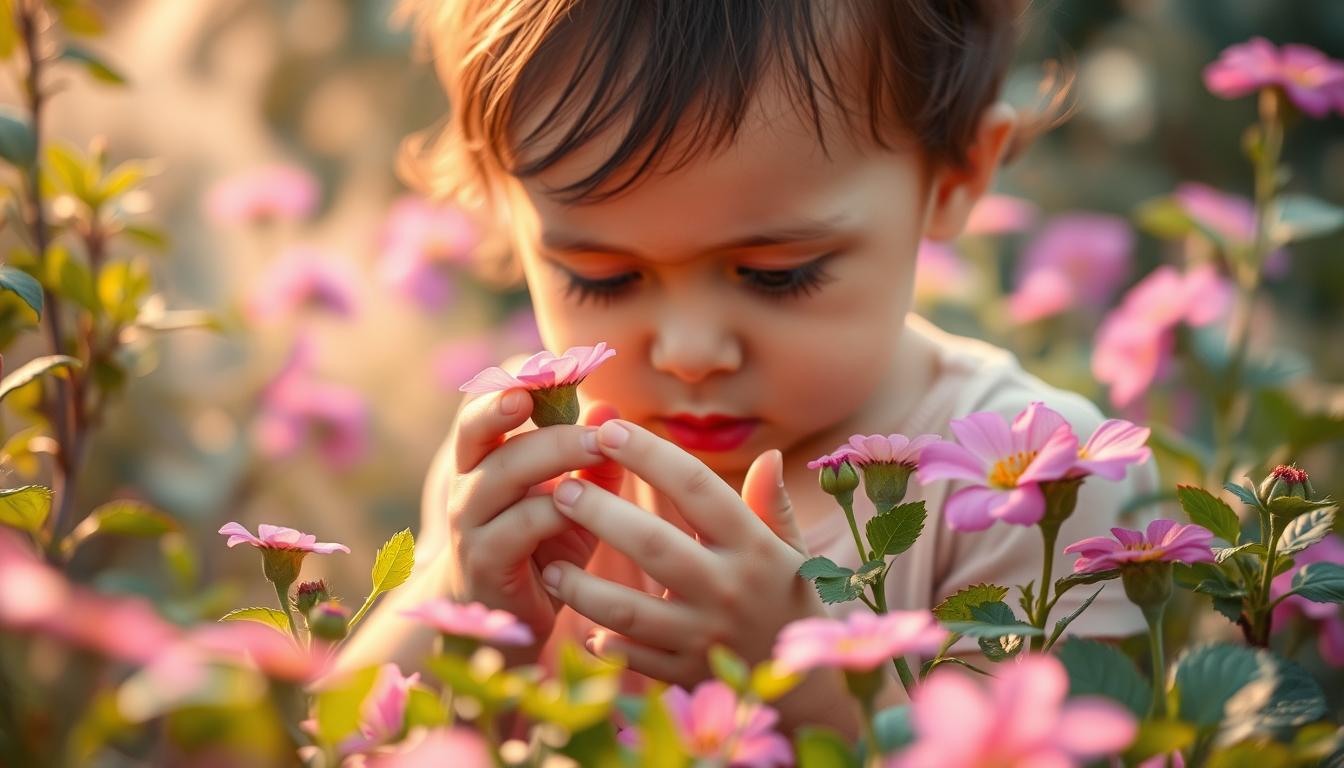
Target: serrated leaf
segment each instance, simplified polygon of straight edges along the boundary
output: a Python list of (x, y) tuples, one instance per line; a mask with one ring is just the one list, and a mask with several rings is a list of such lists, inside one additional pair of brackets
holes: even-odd
[(1189, 650), (1177, 660), (1174, 677), (1178, 697), (1180, 718), (1208, 730), (1219, 729), (1230, 737), (1243, 737), (1258, 733), (1272, 733), (1282, 728), (1299, 725), (1319, 719), (1326, 711), (1325, 700), (1318, 684), (1300, 667), (1265, 650), (1256, 650), (1233, 644), (1214, 644)]
[(1193, 591), (1221, 598), (1243, 598), (1248, 595), (1245, 589), (1229, 582), (1210, 579), (1206, 579), (1198, 584)]
[(1119, 569), (1109, 569), (1101, 571), (1076, 573), (1058, 579), (1055, 583), (1055, 593), (1057, 597), (1076, 586), (1092, 584), (1112, 580), (1121, 576)]
[(1238, 497), (1245, 504), (1252, 507), (1258, 507), (1259, 503), (1253, 488), (1249, 488), (1243, 485), (1229, 482), (1224, 484), (1224, 488)]
[(77, 368), (82, 366), (82, 362), (73, 357), (62, 355), (49, 355), (35, 358), (7, 375), (0, 382), (0, 401), (17, 389), (29, 383), (41, 375), (58, 368), (67, 367)]
[(983, 638), (1003, 637), (1008, 635), (1029, 636), (1043, 635), (1043, 631), (1017, 619), (1008, 605), (1000, 601), (977, 606), (970, 610), (974, 620), (943, 622), (944, 626), (951, 631), (968, 637)]
[(814, 581), (818, 594), (824, 603), (833, 604), (858, 599), (866, 586), (873, 583), (880, 575), (884, 562), (880, 560), (866, 562), (858, 571), (840, 576), (818, 576)]
[(1096, 695), (1104, 696), (1120, 703), (1141, 719), (1146, 715), (1150, 706), (1152, 694), (1151, 685), (1140, 673), (1132, 661), (1114, 646), (1096, 641), (1072, 637), (1056, 647), (1055, 654), (1067, 671), (1070, 683), (1068, 694), (1072, 697)]
[(0, 265), (0, 288), (12, 292), (18, 296), (41, 317), (43, 306), (43, 290), (40, 282), (25, 272), (7, 265)]
[(414, 565), (414, 538), (408, 527), (395, 534), (378, 550), (372, 572), (372, 589), (374, 593), (386, 592), (404, 583), (411, 575)]
[(1306, 549), (1332, 534), (1337, 508), (1332, 506), (1309, 511), (1293, 519), (1285, 528), (1280, 536), (1278, 554), (1291, 555)]
[(1266, 506), (1271, 515), (1286, 519), (1294, 519), (1298, 516), (1314, 510), (1336, 507), (1336, 502), (1332, 499), (1326, 499), (1314, 501), (1295, 496), (1280, 496), (1269, 501)]
[(797, 571), (798, 575), (808, 580), (812, 580), (825, 577), (830, 578), (836, 578), (847, 577), (853, 573), (852, 569), (838, 565), (828, 558), (823, 556), (818, 556), (809, 559), (802, 564)]
[(1290, 594), (1295, 594), (1313, 602), (1326, 603), (1344, 603), (1344, 566), (1335, 563), (1317, 562), (1302, 566), (1294, 577)]
[(288, 620), (283, 612), (269, 607), (247, 607), (232, 611), (220, 618), (219, 621), (249, 621), (269, 626), (288, 638), (289, 634)]
[(41, 531), (51, 509), (52, 495), (51, 489), (41, 485), (31, 485), (10, 489), (0, 489), (0, 524), (12, 527), (35, 534)]
[(1220, 564), (1232, 557), (1240, 553), (1265, 555), (1267, 551), (1263, 545), (1257, 542), (1251, 542), (1234, 547), (1216, 548), (1214, 551), (1215, 559), (1215, 563)]
[(927, 515), (923, 500), (900, 505), (886, 512), (870, 518), (866, 525), (867, 539), (877, 557), (898, 555), (908, 550), (919, 537), (924, 527)]
[(1178, 498), (1183, 509), (1193, 523), (1200, 525), (1235, 547), (1240, 539), (1240, 522), (1235, 512), (1226, 503), (1199, 487), (1187, 485), (1178, 485)]
[(15, 167), (28, 171), (35, 165), (37, 153), (37, 143), (32, 131), (30, 123), (26, 116), (7, 107), (0, 107), (0, 157)]
[(1001, 601), (1007, 594), (1009, 588), (993, 584), (983, 583), (964, 588), (943, 600), (933, 611), (935, 617), (942, 621), (969, 621), (974, 618), (971, 612), (972, 607)]

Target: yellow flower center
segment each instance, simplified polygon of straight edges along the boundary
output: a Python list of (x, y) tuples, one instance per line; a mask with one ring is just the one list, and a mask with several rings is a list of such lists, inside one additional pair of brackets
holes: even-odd
[(991, 471), (988, 479), (990, 484), (996, 488), (1005, 489), (1016, 488), (1020, 477), (1037, 455), (1038, 451), (1021, 451), (997, 462)]

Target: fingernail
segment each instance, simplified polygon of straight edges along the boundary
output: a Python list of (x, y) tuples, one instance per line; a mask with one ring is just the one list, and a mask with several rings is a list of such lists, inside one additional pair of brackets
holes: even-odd
[(581, 443), (584, 449), (591, 453), (600, 454), (600, 450), (598, 444), (597, 430), (587, 430), (581, 436)]
[(615, 449), (624, 445), (628, 440), (631, 432), (620, 421), (612, 420), (603, 423), (598, 429), (597, 434), (600, 441), (604, 446)]
[(542, 579), (546, 586), (552, 591), (558, 588), (561, 576), (560, 570), (558, 566), (553, 564), (547, 566), (542, 573)]
[(782, 454), (778, 449), (774, 449), (777, 457), (776, 462), (775, 478), (778, 488), (784, 488), (783, 459)]
[(513, 415), (518, 413), (523, 407), (523, 398), (528, 397), (522, 391), (514, 390), (506, 393), (500, 401), (500, 406), (501, 412), (505, 415)]
[(586, 638), (584, 642), (584, 646), (589, 653), (596, 655), (595, 646), (595, 638), (591, 635)]
[(553, 498), (561, 505), (567, 507), (571, 506), (577, 501), (583, 490), (582, 482), (568, 479), (561, 482), (553, 492)]

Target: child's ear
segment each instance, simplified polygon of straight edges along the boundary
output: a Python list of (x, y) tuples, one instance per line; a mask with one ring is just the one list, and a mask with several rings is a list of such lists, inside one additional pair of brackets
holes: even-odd
[(975, 139), (967, 151), (966, 165), (962, 167), (942, 166), (935, 171), (930, 189), (924, 237), (930, 240), (950, 240), (960, 234), (974, 205), (984, 194), (992, 182), (1000, 161), (1017, 126), (1017, 114), (1013, 107), (1001, 100), (988, 107), (982, 116)]

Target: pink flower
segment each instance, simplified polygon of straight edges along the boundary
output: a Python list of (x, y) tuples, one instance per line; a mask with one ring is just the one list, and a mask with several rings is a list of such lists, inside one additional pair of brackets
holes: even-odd
[(369, 410), (365, 399), (354, 389), (316, 379), (312, 372), (314, 351), (310, 339), (301, 336), (283, 369), (262, 393), (260, 411), (254, 428), (259, 451), (269, 458), (285, 458), (297, 452), (307, 438), (312, 437), (324, 462), (336, 469), (349, 468), (362, 459), (368, 450)]
[[(1295, 595), (1286, 598), (1274, 608), (1271, 624), (1275, 631), (1288, 627), (1293, 615), (1300, 615), (1316, 624), (1318, 635), (1318, 649), (1323, 660), (1334, 667), (1344, 667), (1344, 618), (1338, 605), (1334, 604), (1313, 602), (1299, 596)], [(1321, 541), (1294, 555), (1295, 567), (1289, 571), (1274, 577), (1271, 586), (1271, 598), (1276, 599), (1291, 590), (1293, 578), (1303, 565), (1320, 562), (1344, 563), (1344, 542), (1332, 534)]]
[(179, 633), (176, 627), (161, 618), (149, 602), (141, 598), (105, 595), (70, 583), (56, 570), (39, 561), (14, 535), (0, 529), (0, 584), (6, 585), (0, 591), (0, 627), (17, 632), (37, 634), (108, 657), (139, 664), (147, 663), (177, 640)]
[(1229, 47), (1204, 70), (1204, 81), (1211, 93), (1223, 98), (1238, 98), (1266, 87), (1280, 87), (1298, 108), (1315, 118), (1324, 117), (1331, 109), (1344, 114), (1344, 62), (1330, 58), (1318, 50), (1304, 45), (1290, 44), (1277, 48), (1265, 38), (1255, 37), (1245, 43)]
[(819, 470), (825, 468), (829, 468), (833, 469), (837, 468), (842, 464), (849, 461), (853, 453), (851, 448), (847, 444), (828, 454), (822, 456), (808, 462), (806, 467), (813, 470)]
[(820, 667), (830, 667), (858, 671), (871, 670), (895, 657), (913, 653), (922, 654), (936, 652), (949, 633), (938, 624), (931, 611), (892, 611), (885, 614), (875, 614), (865, 611), (854, 611), (843, 619), (823, 618), (808, 618), (792, 622), (780, 630), (772, 653), (778, 668), (783, 673), (801, 672)]
[(927, 304), (946, 299), (966, 299), (974, 293), (975, 273), (959, 255), (954, 248), (946, 243), (925, 240), (920, 243), (917, 254), (915, 281), (913, 292), (916, 303)]
[(290, 165), (271, 165), (249, 170), (218, 182), (206, 194), (206, 213), (209, 219), (219, 226), (256, 223), (272, 220), (297, 220), (305, 218), (313, 212), (318, 201), (319, 189), (316, 179), (304, 169)]
[(1028, 273), (1019, 284), (1017, 288), (1008, 298), (1008, 316), (1015, 324), (1026, 324), (1062, 313), (1073, 307), (1076, 301), (1074, 287), (1063, 273), (1052, 269), (1044, 269)]
[(939, 435), (929, 434), (918, 435), (912, 439), (900, 434), (882, 435), (856, 435), (849, 437), (848, 446), (851, 462), (858, 466), (875, 463), (886, 463), (913, 466), (917, 465), (921, 454), (927, 446), (942, 439)]
[(230, 522), (218, 529), (220, 534), (230, 536), (226, 544), (231, 548), (244, 542), (258, 548), (292, 550), (325, 554), (337, 552), (350, 553), (349, 547), (338, 543), (318, 543), (314, 535), (302, 533), (294, 529), (262, 523), (258, 528), (258, 535), (254, 536), (238, 522)]
[(1035, 525), (1045, 513), (1045, 499), (1038, 483), (1062, 478), (1074, 467), (1078, 457), (1078, 440), (1069, 424), (1056, 412), (1035, 401), (1009, 425), (1002, 415), (992, 412), (979, 412), (951, 422), (950, 426), (959, 443), (937, 442), (924, 449), (919, 470), (920, 483), (926, 484), (939, 479), (969, 480), (976, 484), (956, 491), (948, 498), (945, 509), (948, 525), (955, 530), (983, 530), (999, 520), (1018, 525)]
[(404, 196), (395, 202), (390, 210), (380, 238), (380, 273), (392, 285), (427, 310), (440, 309), (455, 293), (455, 271), (468, 263), (480, 240), (476, 225), (461, 209), (453, 206), (440, 206), (416, 196)]
[(1128, 421), (1117, 419), (1107, 419), (1097, 428), (1078, 452), (1078, 459), (1071, 475), (1081, 471), (1110, 480), (1122, 480), (1128, 465), (1146, 462), (1151, 456), (1151, 451), (1146, 444), (1151, 432), (1149, 428), (1141, 428)]
[[(1255, 235), (1255, 214), (1253, 202), (1248, 198), (1224, 193), (1210, 186), (1195, 182), (1187, 182), (1178, 186), (1172, 197), (1191, 219), (1232, 248), (1246, 248), (1252, 245)], [(1266, 258), (1265, 273), (1274, 276), (1283, 275), (1288, 265), (1286, 249), (1278, 249)]]
[[(1019, 292), (1039, 273), (1053, 274), (1053, 278), (1035, 278), (1036, 285), (1032, 290), (1037, 297), (1049, 297), (1052, 306), (1060, 302), (1059, 292), (1049, 285), (1060, 279), (1072, 289), (1068, 308), (1076, 302), (1086, 306), (1097, 306), (1108, 300), (1128, 274), (1135, 237), (1129, 223), (1123, 218), (1106, 214), (1076, 212), (1057, 216), (1025, 247), (1019, 278)], [(1035, 317), (1046, 317), (1045, 309), (1036, 309)]]
[(1069, 682), (1062, 664), (1052, 656), (1032, 654), (1002, 665), (985, 689), (961, 671), (937, 670), (913, 694), (911, 712), (915, 743), (886, 762), (889, 768), (977, 768), (988, 765), (1021, 768), (1078, 766), (1100, 756), (1116, 754), (1126, 748), (1137, 735), (1137, 721), (1126, 709), (1105, 698), (1084, 696), (1065, 701)]
[(1149, 523), (1145, 532), (1115, 527), (1111, 529), (1114, 539), (1100, 536), (1083, 539), (1064, 548), (1066, 554), (1076, 553), (1080, 555), (1074, 566), (1075, 573), (1086, 573), (1120, 568), (1136, 563), (1155, 562), (1181, 562), (1186, 563), (1215, 562), (1210, 546), (1214, 535), (1202, 526), (1192, 524), (1184, 525), (1168, 519), (1156, 519)]
[(494, 768), (495, 764), (489, 745), (477, 732), (465, 727), (453, 727), (427, 731), (421, 730), (406, 739), (395, 753), (375, 755), (369, 762), (370, 768), (441, 768), (446, 765), (455, 768)]
[(1092, 371), (1098, 380), (1109, 385), (1111, 402), (1118, 407), (1124, 407), (1144, 392), (1167, 369), (1174, 345), (1174, 329), (1177, 325), (1204, 326), (1216, 321), (1230, 305), (1232, 290), (1211, 266), (1205, 265), (1193, 269), (1183, 275), (1170, 266), (1160, 267), (1133, 287), (1125, 296), (1120, 306), (1103, 321), (1098, 331), (1092, 362)]
[(415, 619), (447, 635), (474, 639), (491, 644), (510, 645), (528, 645), (534, 642), (534, 636), (530, 628), (509, 612), (490, 608), (479, 602), (461, 604), (445, 599), (436, 599), (424, 603), (414, 609), (401, 612), (403, 616)]
[[(698, 684), (692, 694), (677, 685), (662, 693), (662, 698), (677, 729), (681, 741), (692, 757), (705, 759), (722, 758), (730, 742), (729, 765), (751, 768), (766, 768), (793, 765), (794, 759), (788, 740), (774, 730), (779, 714), (771, 707), (761, 704), (752, 704), (747, 707), (740, 730), (737, 724), (738, 698), (730, 687), (720, 680), (708, 680)], [(635, 749), (640, 747), (642, 736), (638, 728), (622, 729), (619, 735), (621, 742)]]
[(269, 322), (284, 318), (306, 307), (327, 311), (341, 317), (351, 317), (356, 309), (356, 279), (349, 267), (333, 260), (330, 256), (312, 246), (299, 246), (288, 249), (260, 279), (260, 283), (247, 299), (246, 312), (255, 322)]
[(397, 664), (388, 662), (380, 667), (372, 687), (360, 706), (359, 735), (350, 737), (339, 746), (343, 755), (369, 751), (377, 746), (398, 740), (406, 724), (406, 713), (410, 692), (421, 677), (417, 672), (404, 677)]
[(616, 354), (615, 350), (609, 349), (604, 341), (594, 346), (575, 346), (556, 356), (547, 351), (538, 352), (527, 359), (516, 376), (494, 366), (481, 372), (459, 388), (464, 392), (478, 394), (517, 388), (532, 390), (546, 389), (577, 384), (589, 375), (603, 362)]
[(1026, 199), (1000, 194), (989, 194), (981, 198), (972, 209), (965, 226), (965, 233), (971, 235), (990, 235), (1025, 231), (1034, 224), (1038, 213), (1037, 206)]

